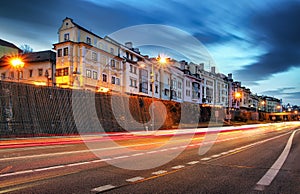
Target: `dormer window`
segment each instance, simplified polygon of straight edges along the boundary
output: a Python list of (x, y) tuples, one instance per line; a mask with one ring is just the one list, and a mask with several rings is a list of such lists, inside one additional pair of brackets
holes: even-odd
[(87, 37), (86, 42), (87, 44), (91, 44), (91, 38), (89, 37)]
[(68, 41), (69, 39), (69, 33), (65, 33), (67, 34), (64, 34), (64, 41)]

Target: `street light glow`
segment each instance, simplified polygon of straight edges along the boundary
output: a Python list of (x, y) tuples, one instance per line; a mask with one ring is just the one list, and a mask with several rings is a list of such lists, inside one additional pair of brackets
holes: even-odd
[(19, 58), (13, 58), (12, 60), (11, 58), (10, 64), (15, 68), (23, 68), (24, 66), (24, 62)]
[(236, 92), (235, 95), (236, 100), (237, 99), (241, 98), (241, 93), (240, 92)]

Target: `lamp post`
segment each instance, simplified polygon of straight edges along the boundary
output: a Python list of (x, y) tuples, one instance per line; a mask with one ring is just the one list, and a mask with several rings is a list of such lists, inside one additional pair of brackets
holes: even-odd
[(20, 69), (24, 67), (24, 63), (21, 58), (17, 58), (19, 57), (15, 58), (12, 58), (10, 61), (11, 66), (15, 69), (17, 70), (17, 78), (19, 83), (20, 75)]
[(235, 109), (236, 108), (237, 110), (237, 103), (238, 105), (237, 101), (240, 100), (241, 96), (242, 96), (240, 92), (235, 92), (234, 96), (236, 103)]

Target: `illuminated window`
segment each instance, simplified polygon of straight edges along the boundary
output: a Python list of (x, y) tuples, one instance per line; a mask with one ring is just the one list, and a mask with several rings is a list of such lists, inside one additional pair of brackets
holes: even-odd
[(68, 56), (68, 47), (67, 47), (63, 49), (63, 52), (64, 56)]
[(63, 74), (64, 76), (68, 76), (69, 72), (68, 68), (64, 68), (63, 70)]
[(93, 79), (97, 80), (98, 78), (98, 73), (95, 71), (93, 71)]
[(86, 76), (87, 78), (91, 78), (91, 70), (86, 70)]

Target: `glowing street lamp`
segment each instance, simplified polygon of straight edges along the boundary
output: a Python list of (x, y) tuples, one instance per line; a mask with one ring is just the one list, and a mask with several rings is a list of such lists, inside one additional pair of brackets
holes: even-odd
[(24, 66), (24, 63), (21, 58), (15, 57), (17, 58), (12, 58), (10, 61), (11, 66), (15, 69), (17, 70), (18, 74), (18, 81), (19, 83), (20, 75), (20, 68), (21, 70)]
[(238, 99), (239, 101), (242, 96), (243, 95), (239, 92), (235, 92), (234, 95), (234, 96), (236, 103), (235, 107), (237, 110), (238, 104)]

